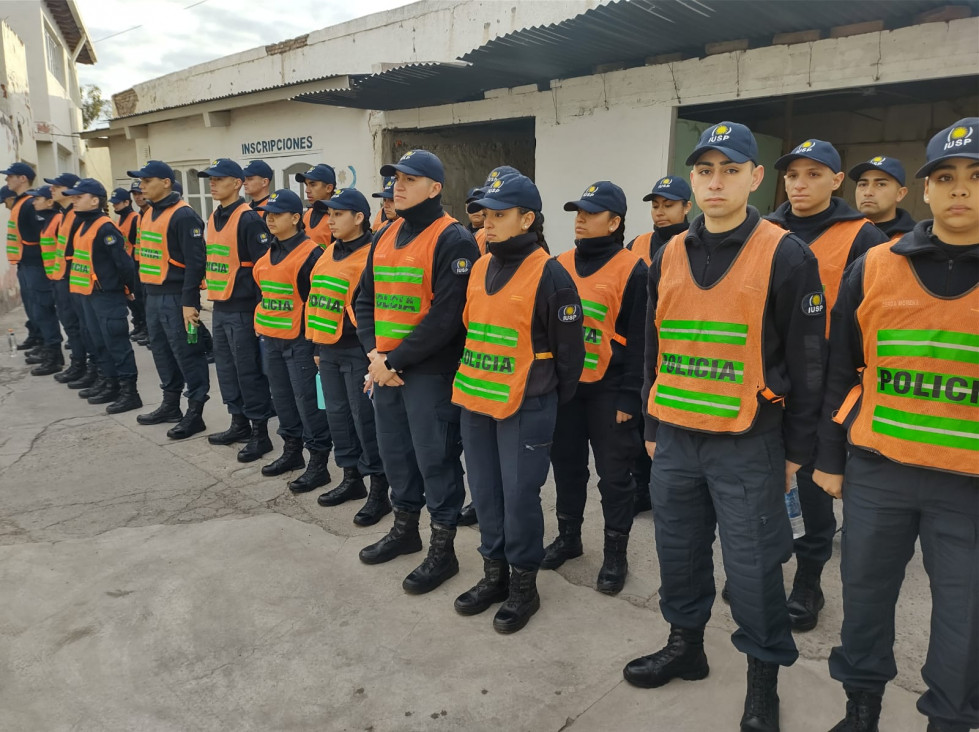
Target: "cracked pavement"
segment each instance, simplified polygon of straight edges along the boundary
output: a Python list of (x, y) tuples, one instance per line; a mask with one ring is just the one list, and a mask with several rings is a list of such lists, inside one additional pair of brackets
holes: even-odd
[[(420, 553), (370, 568), (360, 563), (356, 552), (388, 530), (390, 517), (374, 527), (358, 528), (351, 520), (361, 501), (327, 510), (316, 505), (317, 492), (293, 497), (283, 478), (263, 478), (259, 463), (239, 465), (233, 448), (210, 447), (203, 434), (179, 443), (165, 438), (167, 425), (139, 427), (134, 412), (110, 417), (49, 377), (30, 377), (21, 355), (0, 354), (0, 716), (2, 730), (359, 730), (375, 732), (429, 730), (572, 732), (735, 729), (743, 706), (745, 662), (728, 641), (733, 626), (728, 608), (718, 599), (706, 639), (712, 674), (702, 682), (674, 682), (658, 690), (637, 690), (621, 680), (625, 662), (659, 649), (669, 632), (656, 605), (658, 578), (650, 513), (638, 517), (632, 535), (629, 579), (621, 596), (609, 598), (592, 589), (601, 561), (601, 509), (592, 480), (584, 530), (585, 556), (539, 578), (543, 609), (515, 636), (500, 636), (491, 629), (492, 611), (467, 619), (454, 613), (451, 601), (481, 576), (477, 529), (461, 527), (456, 542), (462, 572), (437, 590), (420, 598), (404, 594), (399, 582), (424, 557)], [(838, 556), (825, 572), (826, 607), (817, 630), (796, 636), (802, 658), (779, 675), (783, 730), (826, 730), (842, 717), (844, 693), (829, 677), (825, 659), (837, 639), (841, 615)], [(918, 558), (911, 563), (898, 613), (898, 677), (885, 694), (882, 728), (900, 732), (925, 726), (913, 705), (923, 686), (918, 671), (926, 653), (929, 604), (926, 578)], [(149, 351), (137, 347), (140, 393), (149, 409), (160, 397)], [(212, 397), (204, 413), (210, 432), (228, 426), (212, 369)], [(542, 491), (549, 540), (556, 531), (553, 483)], [(0, 328), (21, 328), (21, 310), (0, 317)], [(789, 586), (794, 568), (790, 562), (784, 573)], [(718, 556), (718, 587), (724, 581)]]

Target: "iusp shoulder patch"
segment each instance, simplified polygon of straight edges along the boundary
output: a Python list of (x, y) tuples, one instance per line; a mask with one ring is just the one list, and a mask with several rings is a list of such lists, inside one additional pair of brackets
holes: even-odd
[(202, 230), (199, 228), (195, 228), (191, 231), (191, 236), (194, 238), (201, 238), (202, 236)]
[(267, 243), (269, 239), (269, 235), (266, 233), (261, 233), (259, 236), (259, 241), (262, 243)]
[(569, 323), (578, 321), (581, 317), (581, 307), (577, 304), (563, 306), (559, 309), (558, 318), (560, 322)]
[(109, 234), (104, 237), (104, 241), (105, 245), (110, 246), (115, 245), (118, 239), (115, 234)]
[(801, 303), (801, 308), (804, 315), (812, 317), (820, 316), (825, 310), (825, 295), (821, 292), (816, 292), (805, 295)]
[(455, 275), (465, 275), (470, 273), (472, 262), (466, 258), (459, 258), (453, 262), (452, 268)]

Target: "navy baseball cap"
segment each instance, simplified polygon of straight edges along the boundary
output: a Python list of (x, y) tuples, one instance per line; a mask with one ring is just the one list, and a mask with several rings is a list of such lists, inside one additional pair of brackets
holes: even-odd
[(113, 190), (111, 197), (109, 198), (109, 202), (113, 204), (126, 202), (130, 202), (130, 191), (121, 187)]
[(62, 173), (52, 179), (44, 178), (44, 182), (53, 185), (64, 186), (62, 187), (70, 188), (78, 183), (80, 177), (72, 173)]
[[(46, 185), (27, 192), (30, 194), (39, 198), (52, 199), (52, 195), (50, 186)], [(0, 200), (8, 195), (16, 195), (8, 188), (4, 187), (0, 192)]]
[(270, 195), (264, 204), (257, 208), (272, 213), (291, 213), (302, 214), (304, 210), (302, 201), (296, 193), (288, 189), (279, 189)]
[(785, 171), (791, 162), (798, 159), (809, 159), (827, 166), (835, 174), (841, 172), (842, 167), (840, 155), (831, 143), (816, 139), (808, 139), (800, 144), (789, 153), (779, 158), (774, 164), (775, 169)]
[(711, 127), (703, 132), (694, 151), (689, 155), (685, 161), (687, 165), (694, 165), (703, 153), (709, 150), (716, 150), (727, 156), (732, 162), (741, 163), (751, 161), (757, 164), (759, 158), (757, 143), (753, 134), (747, 126), (737, 123), (725, 121)]
[(488, 175), (482, 187), (485, 189), (489, 186), (496, 180), (502, 177), (510, 175), (521, 175), (520, 171), (511, 166), (505, 165), (494, 168)]
[(253, 160), (243, 168), (242, 173), (244, 177), (256, 176), (272, 180), (274, 176), (272, 168), (263, 160)]
[(173, 179), (171, 191), (179, 194), (183, 194), (183, 188), (182, 184), (179, 180)]
[(657, 195), (670, 200), (687, 201), (691, 200), (692, 194), (690, 186), (682, 177), (676, 176), (667, 176), (658, 180), (654, 185), (651, 192), (642, 198), (643, 201), (647, 202), (651, 201)]
[(176, 180), (173, 169), (167, 164), (161, 161), (155, 160), (149, 160), (141, 169), (128, 171), (127, 174), (132, 178), (151, 178), (170, 179), (172, 182)]
[(514, 208), (525, 208), (537, 212), (541, 211), (542, 201), (536, 185), (527, 177), (520, 174), (510, 174), (496, 179), (482, 192), (484, 196), (467, 204), (467, 210), (470, 214), (483, 209), (502, 210)]
[(393, 200), (393, 189), (396, 179), (390, 176), (388, 177), (384, 177), (382, 190), (379, 192), (373, 193), (370, 195), (374, 198), (388, 199)]
[(92, 178), (80, 179), (74, 186), (64, 191), (62, 195), (71, 196), (85, 194), (89, 194), (99, 197), (106, 197), (106, 190), (100, 182)]
[(241, 179), (243, 180), (245, 176), (241, 167), (237, 162), (227, 158), (219, 158), (211, 161), (210, 167), (197, 173), (199, 178), (208, 177), (225, 177)]
[(887, 174), (896, 179), (901, 186), (905, 186), (906, 175), (902, 163), (897, 159), (878, 155), (865, 162), (858, 164), (849, 170), (848, 177), (854, 181), (859, 181), (862, 174), (870, 170), (878, 170)]
[(368, 219), (370, 215), (370, 206), (368, 200), (361, 192), (354, 188), (346, 188), (335, 192), (332, 198), (321, 202), (330, 209), (345, 210), (362, 213)]
[(310, 168), (304, 173), (296, 173), (295, 178), (296, 182), (305, 183), (307, 180), (312, 181), (318, 181), (329, 184), (336, 184), (336, 177), (334, 168), (324, 163), (320, 163)]
[(597, 213), (603, 211), (609, 211), (619, 215), (625, 215), (627, 211), (626, 195), (620, 187), (609, 181), (598, 181), (586, 189), (579, 200), (564, 203), (564, 211), (570, 211), (583, 210), (590, 213)]
[(383, 165), (379, 171), (382, 176), (393, 176), (399, 171), (405, 174), (429, 178), (440, 183), (444, 183), (444, 168), (440, 159), (431, 152), (424, 150), (411, 150), (403, 155), (397, 163)]
[(915, 178), (925, 178), (940, 163), (945, 160), (955, 158), (979, 159), (979, 117), (967, 117), (960, 120), (933, 136), (926, 149), (926, 164), (916, 172)]
[(17, 194), (5, 185), (0, 188), (0, 200), (4, 200), (13, 197), (17, 197)]
[(467, 204), (480, 199), (484, 197), (486, 192), (484, 188), (475, 187), (470, 189), (468, 193), (465, 201)]
[(134, 179), (131, 183), (130, 188), (130, 192), (135, 192), (142, 193), (141, 186), (141, 181), (138, 179)]
[(27, 177), (29, 181), (33, 181), (36, 174), (33, 168), (31, 168), (28, 164), (20, 162), (15, 162), (6, 169), (2, 171), (2, 174), (7, 175), (22, 175)]

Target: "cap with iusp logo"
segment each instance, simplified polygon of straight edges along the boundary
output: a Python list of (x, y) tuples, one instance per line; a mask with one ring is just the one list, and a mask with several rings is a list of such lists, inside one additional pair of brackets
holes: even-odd
[(685, 201), (691, 200), (692, 194), (691, 188), (684, 178), (677, 176), (667, 176), (658, 180), (654, 185), (651, 192), (642, 198), (643, 201), (650, 202), (656, 195), (670, 200)]
[(917, 171), (916, 178), (922, 178), (928, 176), (933, 169), (944, 160), (955, 158), (979, 159), (979, 117), (968, 117), (960, 120), (933, 136), (926, 149), (926, 164)]
[(816, 139), (808, 139), (797, 146), (789, 153), (776, 160), (774, 167), (778, 170), (786, 170), (793, 161), (799, 159), (809, 159), (829, 167), (834, 174), (839, 173), (842, 168), (841, 159), (839, 153), (831, 143)]
[(750, 161), (757, 163), (759, 158), (757, 143), (753, 134), (749, 128), (742, 124), (725, 121), (708, 128), (702, 133), (697, 146), (685, 161), (687, 165), (694, 165), (704, 153), (710, 150), (716, 150), (727, 156), (734, 163), (744, 163)]
[(587, 188), (578, 200), (564, 203), (564, 211), (574, 211), (581, 210), (591, 213), (597, 213), (603, 211), (607, 211), (624, 216), (627, 212), (627, 205), (625, 193), (620, 187), (609, 181), (598, 181)]
[(848, 171), (848, 177), (854, 181), (859, 181), (862, 175), (867, 172), (873, 170), (878, 170), (894, 178), (901, 186), (905, 186), (906, 175), (902, 164), (898, 159), (880, 155), (877, 155), (869, 160), (856, 165)]

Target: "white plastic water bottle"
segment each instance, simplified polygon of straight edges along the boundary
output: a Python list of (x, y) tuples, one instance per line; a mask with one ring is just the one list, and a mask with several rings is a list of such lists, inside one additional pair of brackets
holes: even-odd
[(797, 479), (795, 475), (793, 475), (790, 482), (790, 491), (785, 494), (785, 503), (793, 534), (793, 539), (797, 539), (805, 535), (805, 527), (802, 512)]
[(13, 329), (8, 329), (8, 343), (9, 353), (10, 357), (15, 357), (17, 354), (17, 345), (16, 340)]

